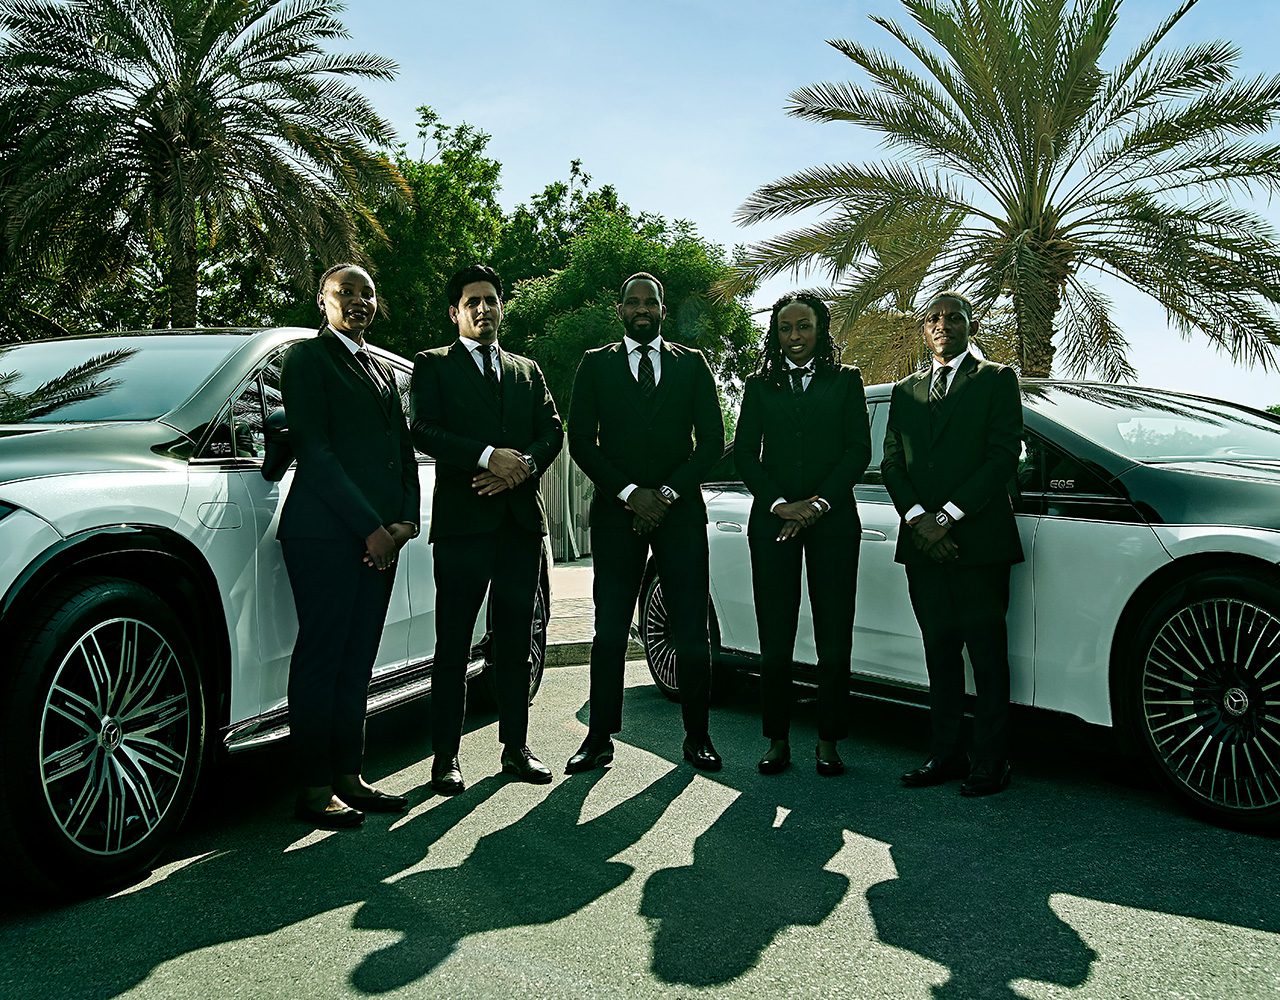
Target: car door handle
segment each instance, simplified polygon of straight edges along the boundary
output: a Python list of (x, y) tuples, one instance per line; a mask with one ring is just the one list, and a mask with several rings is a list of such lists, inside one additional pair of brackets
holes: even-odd
[(862, 540), (881, 541), (886, 541), (887, 537), (886, 533), (875, 529), (871, 529), (863, 528), (861, 534)]
[(727, 532), (740, 533), (744, 530), (742, 525), (736, 522), (726, 521), (717, 521), (715, 526), (717, 530)]

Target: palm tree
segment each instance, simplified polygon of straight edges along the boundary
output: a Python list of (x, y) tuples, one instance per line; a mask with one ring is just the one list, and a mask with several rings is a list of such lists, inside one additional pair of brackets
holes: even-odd
[[(869, 309), (889, 309), (903, 288), (927, 274), (926, 292), (952, 287), (970, 288), (982, 309), (1005, 300), (1015, 319), (1020, 370), (1031, 376), (1048, 376), (1059, 351), (1059, 369), (1077, 377), (1091, 370), (1110, 381), (1134, 376), (1106, 296), (1085, 278), (1108, 274), (1152, 297), (1182, 337), (1200, 332), (1239, 362), (1279, 368), (1280, 252), (1275, 229), (1257, 214), (1228, 201), (1230, 194), (1280, 190), (1280, 146), (1259, 138), (1280, 119), (1280, 77), (1233, 81), (1238, 48), (1221, 40), (1158, 53), (1161, 41), (1198, 1), (1186, 0), (1128, 56), (1108, 69), (1103, 60), (1122, 0), (901, 0), (926, 37), (920, 40), (886, 17), (871, 17), (917, 60), (922, 72), (852, 40), (830, 42), (870, 77), (873, 87), (828, 82), (799, 89), (788, 99), (790, 115), (821, 122), (846, 121), (876, 130), (902, 158), (860, 167), (846, 164), (815, 167), (763, 186), (738, 210), (739, 222), (754, 223), (817, 207), (835, 211), (817, 224), (761, 242), (749, 249), (727, 293), (779, 273), (817, 268), (829, 275), (849, 323)], [(907, 251), (881, 255), (886, 242)]]
[(397, 192), (403, 183), (385, 156), (369, 148), (391, 143), (392, 130), (345, 78), (360, 76), (390, 80), (397, 69), (393, 61), (368, 54), (325, 54), (321, 42), (349, 36), (335, 16), (345, 8), (331, 0), (0, 0), (0, 105), (35, 109), (35, 126), (21, 132), (15, 168), (4, 189), (9, 248), (61, 262), (64, 273), (86, 283), (117, 278), (142, 261), (156, 263), (169, 289), (171, 326), (195, 325), (203, 247), (234, 247), (276, 264), (301, 284), (310, 284), (313, 254), (332, 260), (357, 254), (361, 224), (380, 234), (367, 202)]

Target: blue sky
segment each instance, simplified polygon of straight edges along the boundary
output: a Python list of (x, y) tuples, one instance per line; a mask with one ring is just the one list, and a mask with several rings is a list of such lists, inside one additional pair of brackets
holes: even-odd
[[(804, 220), (744, 229), (731, 222), (734, 210), (758, 185), (808, 166), (845, 160), (858, 163), (882, 158), (874, 134), (852, 126), (790, 120), (782, 110), (788, 93), (805, 83), (849, 79), (854, 65), (823, 42), (826, 38), (852, 37), (905, 56), (899, 45), (866, 17), (870, 12), (908, 21), (898, 0), (694, 0), (646, 3), (491, 0), (470, 4), (432, 0), (349, 0), (344, 19), (353, 37), (345, 46), (392, 57), (401, 70), (394, 84), (361, 83), (362, 89), (414, 150), (416, 143), (416, 106), (429, 104), (451, 125), (464, 120), (493, 135), (488, 151), (503, 164), (501, 201), (508, 209), (568, 173), (569, 160), (580, 159), (596, 185), (613, 184), (630, 207), (694, 222), (703, 236), (727, 246), (758, 240)], [(1186, 343), (1168, 329), (1160, 307), (1120, 286), (1099, 282), (1114, 296), (1118, 321), (1132, 344), (1131, 358), (1143, 383), (1203, 392), (1257, 405), (1280, 403), (1280, 375), (1238, 368), (1199, 339)], [(1274, 73), (1276, 44), (1280, 41), (1280, 5), (1266, 0), (1201, 0), (1170, 37), (1178, 45), (1224, 37), (1241, 47), (1239, 76)], [(1175, 0), (1126, 0), (1110, 54), (1124, 56), (1176, 6)], [(757, 302), (765, 305), (793, 283), (783, 278), (765, 287)], [(1280, 223), (1280, 211), (1263, 205), (1267, 218)]]

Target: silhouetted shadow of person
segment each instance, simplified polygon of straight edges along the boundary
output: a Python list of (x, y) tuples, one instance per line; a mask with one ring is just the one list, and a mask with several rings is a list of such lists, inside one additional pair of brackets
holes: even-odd
[(1046, 844), (1036, 860), (1031, 859), (1025, 838), (1016, 847), (1003, 843), (998, 818), (989, 827), (979, 821), (964, 825), (940, 819), (934, 826), (928, 818), (913, 832), (899, 828), (891, 852), (899, 877), (869, 886), (866, 899), (881, 941), (945, 965), (952, 975), (945, 983), (932, 987), (936, 1000), (1013, 1000), (1022, 996), (1009, 985), (1019, 978), (1052, 983), (1062, 989), (1084, 985), (1098, 954), (1047, 905), (1055, 886), (1076, 884), (1080, 857)]
[(583, 824), (577, 821), (590, 788), (607, 772), (596, 772), (559, 783), (544, 800), (511, 825), (482, 837), (471, 854), (460, 866), (412, 874), (389, 885), (380, 885), (353, 917), (353, 928), (398, 931), (404, 936), (398, 942), (367, 956), (351, 974), (352, 985), (362, 992), (380, 994), (399, 989), (430, 973), (453, 953), (461, 941), (468, 936), (502, 928), (550, 923), (574, 913), (624, 883), (635, 871), (630, 864), (608, 860), (642, 838), (693, 779), (693, 772), (678, 767), (631, 798)]
[(849, 890), (849, 878), (823, 868), (843, 846), (843, 826), (828, 815), (817, 815), (810, 822), (794, 811), (775, 827), (778, 811), (774, 802), (757, 794), (744, 793), (695, 841), (693, 865), (656, 871), (646, 882), (639, 913), (657, 924), (653, 940), (652, 972), (665, 982), (701, 987), (723, 984), (740, 976), (756, 965), (761, 954), (779, 932), (790, 925), (816, 926), (828, 917)]

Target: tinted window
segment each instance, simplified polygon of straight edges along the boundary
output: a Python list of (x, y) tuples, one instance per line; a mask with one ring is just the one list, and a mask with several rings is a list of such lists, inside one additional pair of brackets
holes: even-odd
[(17, 373), (17, 378), (0, 389), (4, 408), (18, 411), (9, 416), (11, 422), (64, 422), (156, 419), (186, 401), (247, 337), (234, 335), (203, 336), (160, 335), (144, 337), (109, 337), (39, 342), (0, 348), (0, 373)]
[(860, 482), (864, 484), (881, 485), (883, 481), (880, 471), (883, 456), (884, 442), (888, 418), (889, 402), (872, 402), (869, 407), (871, 446), (871, 458), (870, 463)]
[(1196, 461), (1280, 460), (1280, 420), (1223, 401), (1205, 400), (1161, 391), (1097, 385), (1043, 385), (1024, 388), (1024, 396), (1040, 413), (1064, 424), (1103, 447), (1141, 462)]

